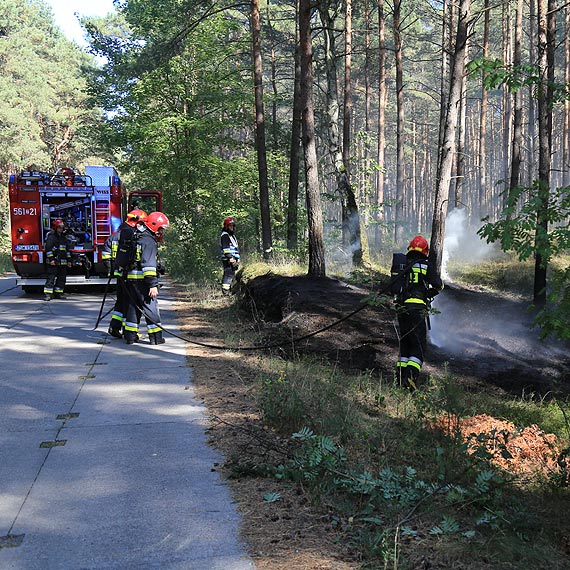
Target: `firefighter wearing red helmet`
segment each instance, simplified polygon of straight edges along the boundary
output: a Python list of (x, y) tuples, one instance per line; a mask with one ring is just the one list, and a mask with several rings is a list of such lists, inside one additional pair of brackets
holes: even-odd
[(400, 348), (397, 369), (401, 384), (412, 389), (416, 388), (420, 372), (423, 364), (427, 346), (427, 320), (430, 300), (443, 288), (443, 283), (433, 264), (428, 261), (429, 249), (429, 244), (423, 236), (416, 236), (410, 241), (406, 255), (406, 269), (403, 276), (403, 287), (396, 299), (400, 339)]
[(240, 255), (239, 247), (235, 231), (236, 225), (234, 217), (226, 217), (223, 222), (223, 228), (220, 237), (220, 246), (223, 269), (223, 275), (221, 285), (222, 293), (226, 295), (230, 293), (231, 286), (235, 277), (235, 274), (239, 267)]
[(163, 212), (152, 212), (145, 220), (138, 220), (135, 259), (132, 267), (128, 272), (126, 278), (126, 287), (127, 307), (124, 326), (123, 335), (128, 345), (137, 342), (140, 321), (143, 314), (145, 318), (150, 344), (156, 345), (164, 343), (157, 298), (159, 294), (159, 274), (158, 243), (162, 238), (162, 232), (170, 226), (168, 217)]
[(129, 244), (129, 242), (134, 242), (137, 223), (146, 219), (148, 214), (140, 209), (132, 209), (127, 215), (125, 220), (120, 226), (118, 230), (110, 235), (105, 242), (102, 251), (102, 260), (106, 268), (109, 277), (113, 276), (117, 278), (116, 299), (107, 333), (116, 338), (122, 338), (122, 333), (127, 307), (125, 293), (125, 285), (122, 280), (123, 276), (121, 269), (116, 266), (117, 253), (121, 244)]
[(71, 244), (64, 233), (65, 225), (64, 221), (58, 218), (53, 221), (52, 226), (53, 229), (47, 234), (45, 243), (46, 265), (47, 278), (44, 287), (45, 300), (48, 301), (53, 298), (60, 299), (65, 299), (63, 295), (66, 282), (67, 270), (71, 265)]

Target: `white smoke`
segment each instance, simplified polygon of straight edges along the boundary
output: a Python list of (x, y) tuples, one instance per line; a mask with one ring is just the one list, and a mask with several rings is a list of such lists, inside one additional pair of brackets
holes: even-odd
[(456, 208), (447, 216), (444, 246), (442, 257), (442, 265), (441, 274), (444, 281), (451, 281), (448, 271), (448, 263), (456, 261), (471, 265), (475, 265), (485, 260), (494, 258), (497, 253), (496, 247), (483, 241), (476, 233), (476, 228), (470, 227), (468, 223), (466, 210), (462, 208)]

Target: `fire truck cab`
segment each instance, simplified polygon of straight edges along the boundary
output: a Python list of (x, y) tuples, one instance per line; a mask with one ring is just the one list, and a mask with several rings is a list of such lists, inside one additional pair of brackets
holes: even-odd
[(45, 257), (45, 239), (56, 219), (62, 219), (66, 227), (66, 235), (72, 246), (72, 268), (68, 270), (67, 286), (86, 285), (105, 285), (108, 281), (107, 272), (101, 258), (103, 244), (112, 233), (118, 230), (127, 212), (132, 208), (145, 206), (148, 212), (162, 210), (161, 192), (156, 191), (127, 193), (115, 169), (108, 166), (86, 166), (84, 173), (72, 168), (61, 168), (54, 173), (35, 171), (24, 171), (9, 176), (9, 193), (13, 266), (18, 276), (17, 282), (27, 293), (42, 287), (46, 278)]

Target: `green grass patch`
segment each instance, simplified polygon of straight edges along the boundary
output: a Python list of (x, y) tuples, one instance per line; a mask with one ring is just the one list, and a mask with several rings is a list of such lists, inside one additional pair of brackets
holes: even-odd
[(11, 259), (11, 254), (7, 251), (0, 251), (0, 273), (4, 273), (9, 271), (13, 271), (14, 269)]

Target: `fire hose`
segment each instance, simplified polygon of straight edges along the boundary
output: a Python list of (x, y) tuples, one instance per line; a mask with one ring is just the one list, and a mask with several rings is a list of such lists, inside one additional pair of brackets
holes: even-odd
[[(134, 297), (129, 287), (122, 278), (117, 278), (118, 286), (123, 287), (125, 292), (133, 304), (150, 323), (161, 328), (164, 332), (187, 343), (207, 348), (219, 350), (250, 351), (281, 347), (284, 343), (278, 342), (254, 346), (239, 347), (231, 346), (223, 346), (204, 343), (192, 340), (166, 328), (161, 324), (153, 321)], [(360, 306), (333, 322), (326, 326), (291, 340), (288, 342), (297, 343), (317, 335), (334, 327), (347, 320), (370, 305), (369, 303), (363, 302)], [(381, 295), (386, 293), (402, 274), (406, 272), (416, 261), (412, 261), (398, 273), (391, 278), (376, 294)], [(108, 287), (111, 277), (110, 277), (106, 287), (105, 294), (94, 331), (97, 328), (100, 322)]]

